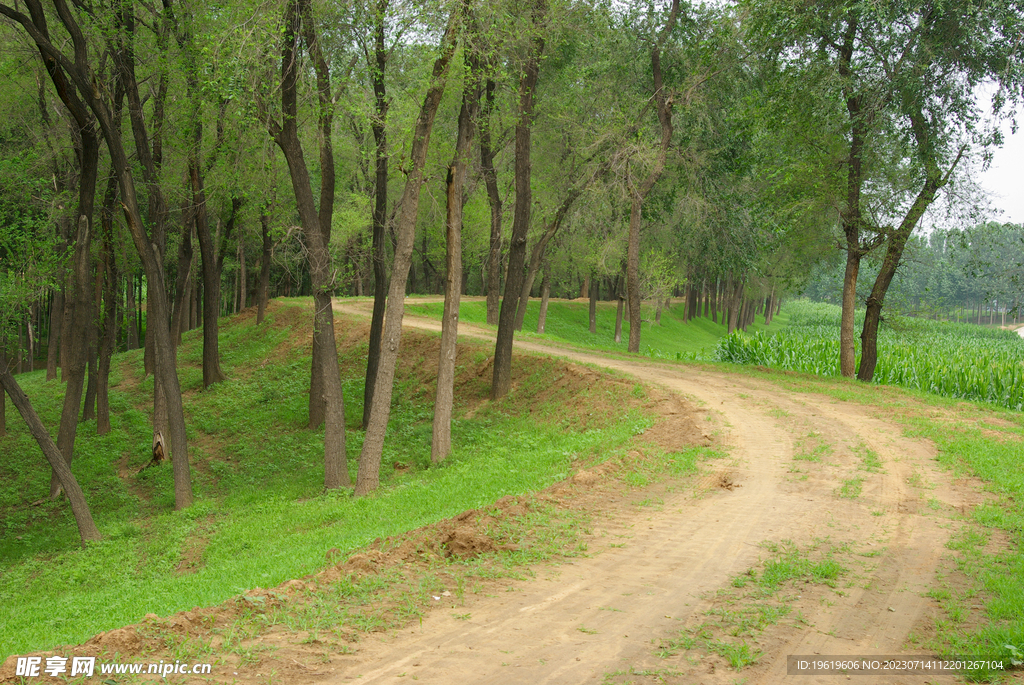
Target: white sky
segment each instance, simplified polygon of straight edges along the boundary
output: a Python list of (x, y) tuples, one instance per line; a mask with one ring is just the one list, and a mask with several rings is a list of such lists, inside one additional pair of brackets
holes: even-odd
[(992, 194), (991, 203), (994, 208), (1002, 209), (1003, 213), (991, 219), (1004, 223), (1024, 224), (1024, 120), (1020, 119), (1022, 125), (1015, 134), (1010, 135), (1008, 126), (1004, 128), (1005, 143), (1002, 148), (995, 151), (992, 164), (986, 172), (979, 174), (978, 182)]

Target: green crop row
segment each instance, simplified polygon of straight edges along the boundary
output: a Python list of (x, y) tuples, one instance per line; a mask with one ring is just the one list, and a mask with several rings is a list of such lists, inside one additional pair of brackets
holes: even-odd
[[(954, 398), (987, 401), (1018, 411), (1024, 409), (1024, 341), (1013, 332), (988, 329), (972, 325), (890, 317), (880, 329), (874, 382), (922, 390)], [(805, 372), (825, 376), (839, 376), (839, 306), (799, 301), (790, 304), (790, 326), (777, 334), (758, 333), (750, 336), (737, 332), (720, 340), (716, 353), (717, 360)]]

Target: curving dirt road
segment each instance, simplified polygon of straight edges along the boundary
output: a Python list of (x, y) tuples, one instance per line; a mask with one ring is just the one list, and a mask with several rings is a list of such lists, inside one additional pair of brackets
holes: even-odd
[[(829, 398), (790, 392), (766, 380), (635, 359), (613, 358), (517, 340), (516, 350), (545, 353), (626, 373), (697, 404), (721, 431), (730, 456), (705, 465), (704, 487), (663, 490), (660, 506), (623, 506), (593, 529), (589, 557), (540, 571), (540, 579), (512, 584), (509, 592), (440, 608), (411, 628), (365, 639), (355, 654), (332, 661), (332, 682), (525, 683), (651, 682), (710, 683), (847, 682), (848, 676), (787, 676), (787, 655), (893, 655), (914, 653), (907, 640), (928, 636), (936, 603), (924, 594), (934, 583), (954, 523), (951, 515), (978, 500), (976, 492), (936, 467), (931, 445), (903, 437), (903, 429), (878, 417), (877, 410)], [(764, 653), (756, 663), (737, 673), (722, 657), (702, 648), (661, 658), (655, 655), (661, 641), (699, 633), (699, 626), (756, 602), (756, 596), (739, 589), (744, 574), (771, 556), (768, 544), (782, 542), (810, 558), (833, 558), (846, 569), (835, 588), (819, 583), (798, 584), (784, 596), (787, 618), (744, 636), (752, 652)], [(951, 676), (856, 676), (858, 683), (957, 682)], [(406, 315), (405, 326), (440, 331), (440, 322)], [(368, 304), (337, 303), (337, 311), (365, 316)], [(462, 324), (461, 336), (492, 338), (490, 330)]]

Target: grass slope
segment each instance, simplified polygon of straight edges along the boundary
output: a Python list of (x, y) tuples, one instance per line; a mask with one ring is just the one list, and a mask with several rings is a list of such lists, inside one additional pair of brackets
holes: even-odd
[[(528, 357), (517, 362), (511, 396), (496, 404), (486, 400), (491, 372), (487, 345), (461, 344), (457, 365), (453, 455), (440, 467), (428, 468), (438, 337), (405, 333), (379, 494), (361, 499), (322, 490), (322, 432), (305, 429), (311, 330), (310, 301), (273, 303), (265, 324), (257, 327), (251, 311), (222, 322), (220, 348), (228, 380), (202, 391), (200, 330), (187, 334), (179, 351), (179, 369), (185, 401), (196, 505), (174, 513), (170, 464), (139, 471), (149, 460), (152, 377), (143, 379), (141, 350), (116, 356), (111, 377), (112, 432), (97, 438), (93, 421), (80, 424), (73, 466), (105, 540), (80, 550), (74, 522), (64, 503), (45, 500), (50, 472), (19, 417), (9, 415), (10, 434), (0, 440), (0, 533), (0, 657), (82, 641), (94, 633), (138, 621), (147, 613), (165, 614), (218, 603), (251, 587), (270, 587), (325, 567), (328, 549), (344, 555), (379, 538), (401, 533), (492, 502), (505, 495), (536, 491), (567, 476), (574, 458), (606, 451), (650, 425), (634, 407), (633, 384), (590, 374), (581, 382), (564, 362)], [(361, 446), (362, 376), (366, 352), (366, 325), (348, 320), (338, 326), (351, 470)], [(63, 388), (39, 372), (18, 376), (47, 426), (55, 433)]]

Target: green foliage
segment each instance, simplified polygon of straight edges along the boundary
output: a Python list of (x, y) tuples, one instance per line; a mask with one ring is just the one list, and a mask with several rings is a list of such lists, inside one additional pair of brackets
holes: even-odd
[[(1024, 344), (1013, 332), (983, 328), (972, 325), (893, 317), (884, 322), (879, 334), (879, 358), (874, 377), (874, 383), (895, 385), (961, 399), (980, 400), (1019, 410), (1024, 409)], [(756, 333), (750, 336), (738, 332), (722, 339), (716, 351), (717, 360), (742, 364), (754, 364), (827, 376), (839, 376), (839, 306), (800, 300), (786, 305), (790, 318), (788, 327), (780, 334)]]

